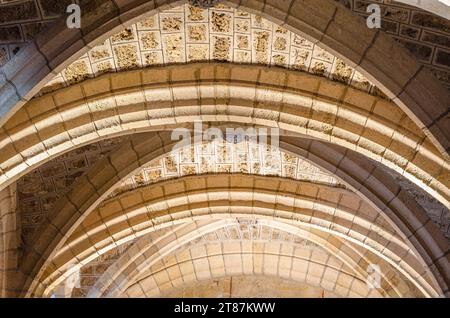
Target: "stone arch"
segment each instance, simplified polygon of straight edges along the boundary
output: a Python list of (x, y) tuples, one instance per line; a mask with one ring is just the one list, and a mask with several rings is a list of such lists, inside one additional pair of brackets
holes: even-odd
[[(142, 276), (138, 274), (144, 272), (145, 268), (150, 268), (161, 259), (172, 253), (172, 249), (160, 248), (169, 252), (159, 252), (155, 253), (154, 245), (159, 245), (159, 241), (164, 241), (164, 237), (158, 236), (154, 233), (151, 237), (144, 236), (138, 241), (108, 269), (92, 288), (89, 297), (98, 297), (104, 294), (117, 296), (117, 289), (123, 289), (129, 284), (134, 281), (133, 277)], [(353, 251), (357, 254), (343, 254), (338, 252), (338, 248), (327, 242), (325, 238), (315, 234), (308, 233), (295, 227), (283, 223), (278, 220), (264, 219), (255, 219), (258, 224), (283, 230), (297, 236), (315, 245), (321, 246), (329, 255), (333, 255), (338, 260), (345, 266), (355, 269), (348, 271), (364, 280), (364, 274), (365, 270), (358, 264), (358, 260), (352, 257), (358, 254), (350, 245), (339, 239), (344, 245), (350, 247), (349, 251)], [(209, 225), (213, 225), (220, 229), (224, 222), (227, 226), (235, 224), (239, 224), (239, 220), (227, 220), (225, 221), (207, 221), (208, 226), (195, 222), (195, 227), (191, 223), (187, 225), (181, 225), (179, 229), (185, 233), (187, 228), (191, 229), (193, 234), (187, 242), (195, 241), (198, 236), (205, 235), (205, 231), (210, 231)], [(383, 278), (398, 294), (399, 290), (390, 283), (388, 278), (383, 273)], [(180, 235), (177, 235), (177, 244), (182, 244), (179, 240)], [(404, 293), (406, 285), (400, 288)], [(111, 291), (112, 286), (116, 291)], [(258, 238), (258, 242), (263, 240)], [(145, 261), (141, 256), (145, 257)]]
[[(299, 281), (307, 283), (314, 285), (318, 287), (321, 286), (325, 287), (329, 291), (333, 291), (329, 286), (336, 286), (336, 281), (334, 281), (329, 277), (319, 277), (313, 278), (308, 275), (309, 271), (314, 272), (317, 268), (314, 266), (318, 264), (317, 260), (312, 260), (306, 264), (299, 260), (294, 257), (293, 261), (297, 268), (301, 267), (306, 265), (308, 269), (308, 273), (304, 276), (304, 280)], [(344, 274), (343, 276), (351, 277), (351, 281), (358, 286), (360, 291), (363, 290), (358, 297), (367, 297), (365, 296), (374, 297), (380, 297), (378, 291), (368, 291), (364, 280), (356, 276), (353, 276), (348, 273), (344, 271), (339, 271), (339, 274)], [(239, 260), (239, 257), (248, 261), (255, 263), (257, 263), (258, 256), (254, 254), (246, 253), (241, 254), (238, 252), (234, 254), (228, 253), (224, 254), (224, 263), (232, 263), (225, 259), (233, 255), (232, 259), (236, 259)], [(145, 291), (145, 284), (141, 284), (141, 282), (149, 279), (153, 282), (153, 275), (149, 275), (140, 279), (134, 284), (128, 287), (122, 294), (129, 295), (130, 291), (134, 289), (137, 285)], [(267, 272), (261, 274), (265, 275), (276, 276), (277, 274), (272, 267), (266, 267), (262, 270)], [(354, 297), (359, 294), (350, 289), (346, 292), (342, 292), (341, 296), (347, 296)], [(269, 256), (264, 257), (267, 258), (272, 258), (272, 263), (280, 262), (280, 257), (274, 253)], [(209, 256), (204, 258), (199, 258), (195, 259), (197, 265), (198, 264), (203, 261), (208, 261)], [(194, 272), (199, 272), (207, 277), (208, 274), (198, 269), (194, 268)], [(244, 267), (242, 263), (237, 262), (237, 264), (235, 263), (237, 269)], [(155, 291), (151, 292), (150, 293), (148, 289), (145, 293), (147, 296), (154, 295)], [(290, 280), (298, 281), (298, 277), (296, 280), (296, 275), (291, 275)], [(181, 276), (184, 281), (190, 282), (189, 277)], [(390, 291), (390, 296), (395, 297), (397, 296), (396, 292)], [(319, 263), (321, 267), (322, 266), (328, 268), (332, 267), (327, 264), (323, 264)], [(243, 275), (237, 270), (232, 272), (235, 275)], [(319, 278), (319, 283), (314, 284), (312, 281)], [(224, 248), (227, 248), (227, 241), (223, 243)], [(193, 282), (202, 280), (193, 279)], [(210, 246), (205, 244), (205, 248), (208, 248)], [(209, 257), (214, 257), (217, 255), (212, 255)], [(156, 286), (158, 290), (161, 287)], [(284, 276), (285, 279), (289, 277)], [(283, 247), (287, 247), (284, 244)]]
[[(235, 215), (244, 216), (260, 215), (281, 220), (285, 222), (299, 225), (304, 223), (328, 233), (330, 228), (333, 235), (348, 236), (350, 241), (360, 246), (365, 246), (368, 250), (391, 263), (400, 262), (400, 268), (414, 268), (423, 274), (410, 249), (384, 221), (373, 211), (365, 211), (368, 207), (362, 206), (359, 211), (348, 210), (324, 199), (306, 197), (301, 194), (303, 188), (316, 188), (308, 183), (300, 183), (296, 193), (291, 193), (290, 188), (295, 188), (299, 182), (283, 181), (267, 177), (255, 178), (251, 176), (235, 175), (229, 182), (228, 176), (185, 177), (175, 181), (168, 181), (149, 186), (107, 201), (91, 213), (57, 253), (48, 268), (53, 272), (41, 280), (47, 291), (66, 276), (66, 271), (75, 263), (84, 264), (101, 253), (136, 236), (140, 236), (153, 229), (172, 224), (185, 223), (211, 216), (215, 218), (222, 213), (231, 217)], [(335, 196), (340, 199), (335, 190), (324, 186), (319, 188), (321, 192), (320, 197)], [(149, 198), (149, 194), (158, 193), (160, 188), (168, 196)], [(249, 202), (254, 200), (251, 207), (245, 206), (245, 202)], [(195, 184), (199, 185), (194, 189), (189, 188)], [(120, 210), (120, 206), (127, 207), (124, 211)], [(236, 190), (226, 190), (232, 186)], [(131, 201), (135, 204), (127, 208)], [(141, 201), (144, 196), (148, 201)], [(351, 228), (353, 233), (347, 235)], [(370, 215), (359, 215), (366, 212)], [(184, 204), (176, 202), (190, 202)], [(192, 219), (186, 215), (193, 215)], [(173, 195), (168, 193), (176, 191)], [(352, 198), (357, 199), (353, 194)]]
[(450, 162), (437, 151), (423, 132), (415, 126), (413, 122), (392, 103), (323, 78), (297, 72), (259, 66), (245, 66), (233, 64), (200, 63), (182, 66), (174, 66), (106, 75), (30, 101), (4, 125), (3, 134), (0, 138), (0, 167), (3, 173), (0, 177), (1, 187), (6, 186), (33, 168), (73, 148), (105, 138), (134, 132), (174, 128), (198, 120), (209, 122), (224, 121), (274, 127), (335, 143), (356, 151), (384, 164), (405, 176), (445, 204), (450, 204), (450, 181), (447, 177), (450, 169)]
[[(123, 293), (123, 295), (138, 297), (143, 295), (135, 292), (142, 289), (144, 295), (149, 296), (158, 296), (159, 286), (154, 284), (156, 282), (152, 275), (143, 278), (135, 284), (126, 289)], [(370, 294), (365, 283), (344, 271), (339, 271), (338, 275), (346, 278), (353, 282), (352, 288), (342, 288), (342, 291), (338, 288), (340, 296), (359, 297), (364, 297)], [(311, 277), (311, 275), (304, 275), (304, 280), (296, 277), (298, 275), (292, 275), (291, 280), (298, 282), (304, 282), (317, 287), (324, 286), (326, 290), (330, 291), (334, 290), (328, 286), (336, 286), (338, 282), (331, 279), (333, 278), (325, 274), (325, 277)], [(228, 253), (223, 256), (225, 263), (231, 263), (233, 259), (239, 261), (235, 263), (236, 268), (241, 268), (245, 266), (239, 260), (243, 258), (248, 261), (256, 263), (258, 255), (246, 254), (242, 254), (238, 253)], [(307, 261), (301, 258), (293, 257), (293, 262), (297, 265), (305, 266), (312, 272), (319, 271), (324, 268), (333, 268), (325, 264), (320, 263), (314, 259)], [(280, 256), (273, 254), (265, 254), (265, 258), (275, 262), (280, 260)], [(203, 279), (196, 279), (193, 277), (181, 277), (188, 283), (199, 282)], [(208, 261), (208, 257), (204, 257), (195, 259), (196, 263)], [(205, 276), (209, 274), (198, 269), (194, 268), (195, 271)], [(273, 276), (277, 277), (277, 273), (265, 274), (265, 276)], [(267, 267), (263, 269), (270, 272), (273, 268)], [(233, 275), (243, 275), (236, 270)], [(319, 280), (320, 284), (313, 284), (314, 280)], [(374, 292), (370, 295), (379, 296), (378, 292)], [(214, 278), (220, 278), (227, 275), (218, 275)], [(228, 244), (224, 241), (223, 245), (226, 248)], [(357, 289), (360, 293), (353, 291)], [(214, 257), (217, 255), (212, 255), (209, 257)], [(149, 284), (151, 286), (145, 286)]]
[[(448, 110), (446, 103), (449, 99), (448, 92), (439, 85), (426, 69), (418, 65), (415, 59), (392, 40), (380, 32), (375, 32), (367, 29), (363, 21), (353, 16), (349, 10), (329, 0), (255, 1), (226, 1), (231, 6), (252, 12), (256, 12), (269, 19), (280, 23), (288, 29), (305, 35), (314, 41), (319, 41), (330, 51), (358, 69), (380, 88), (404, 110), (433, 142), (446, 157), (449, 151)], [(141, 14), (150, 15), (159, 10), (184, 3), (184, 1), (167, 1), (163, 6), (154, 1), (110, 1), (104, 2), (98, 7), (92, 7), (83, 17), (85, 25), (81, 30), (67, 29), (63, 19), (49, 32), (38, 37), (2, 69), (2, 89), (4, 97), (1, 101), (2, 117), (3, 122), (7, 119), (35, 94), (40, 87), (59, 71), (84, 52), (94, 43), (106, 37), (122, 27), (135, 21)]]
[[(299, 154), (338, 176), (352, 189), (371, 204), (375, 208), (386, 215), (394, 227), (401, 233), (406, 236), (417, 254), (424, 260), (445, 293), (447, 277), (445, 271), (448, 266), (448, 261), (445, 255), (448, 250), (448, 243), (429, 221), (424, 212), (415, 202), (408, 199), (408, 195), (403, 191), (381, 170), (357, 154), (317, 141), (288, 137), (282, 137), (280, 145), (282, 149), (295, 154)], [(170, 135), (163, 133), (158, 133), (153, 138), (138, 136), (114, 154), (102, 162), (92, 172), (81, 178), (77, 186), (56, 208), (57, 213), (49, 216), (41, 227), (40, 236), (36, 237), (35, 244), (27, 253), (21, 268), (22, 273), (29, 276), (27, 285), (33, 284), (34, 277), (40, 272), (45, 261), (52, 258), (63, 242), (92, 210), (111, 192), (114, 185), (137, 169), (141, 165), (170, 151), (173, 143), (169, 141)]]
[[(143, 283), (139, 282), (131, 288), (127, 290), (124, 297), (152, 297), (175, 298), (197, 298), (201, 297), (210, 298), (247, 298), (250, 294), (254, 297), (269, 298), (267, 297), (282, 298), (335, 298), (339, 297), (336, 292), (331, 292), (328, 290), (333, 290), (333, 286), (339, 286), (336, 282), (327, 280), (326, 278), (321, 279), (321, 285), (314, 286), (310, 283), (304, 281), (302, 282), (287, 279), (280, 275), (238, 275), (234, 274), (215, 277), (211, 279), (204, 279), (196, 280), (185, 278), (183, 275), (180, 279), (187, 281), (183, 284), (175, 283), (176, 288), (167, 288), (158, 293), (159, 287), (151, 292), (145, 290), (147, 280), (143, 280)], [(175, 271), (179, 269), (175, 266), (170, 266), (165, 271)], [(178, 265), (180, 268), (192, 262), (187, 261)], [(309, 268), (313, 268), (310, 263), (299, 263)], [(210, 259), (206, 258), (200, 261), (207, 261)], [(147, 277), (152, 280), (153, 276)], [(195, 267), (193, 271), (198, 271)], [(212, 256), (211, 258), (219, 258)], [(246, 290), (243, 286), (247, 286)], [(354, 298), (356, 294), (352, 294)]]
[[(141, 275), (143, 276), (139, 275), (139, 276), (144, 278), (134, 278), (133, 275), (137, 274), (132, 272), (130, 273), (130, 281), (131, 282), (137, 279), (139, 281), (143, 280), (141, 279), (146, 279), (145, 276)], [(121, 288), (117, 287), (116, 288), (111, 291), (110, 291), (109, 295), (120, 295), (120, 289)], [(266, 274), (265, 272), (266, 276), (270, 271), (273, 275), (274, 273), (274, 269), (272, 268), (265, 268)], [(246, 272), (239, 273), (239, 269), (238, 271), (237, 269), (235, 273), (232, 269), (233, 274), (243, 274)], [(318, 259), (314, 259), (310, 261), (312, 261), (313, 262), (308, 264), (310, 265), (314, 264), (314, 260), (315, 260), (317, 263)], [(332, 284), (332, 282), (330, 282), (326, 279), (324, 280), (328, 282), (327, 286)], [(327, 259), (330, 260), (330, 264), (333, 264), (333, 261), (336, 262), (334, 259), (332, 260), (331, 261), (330, 258)], [(129, 290), (133, 285), (129, 284), (132, 285), (124, 289), (127, 290)], [(225, 242), (223, 247), (226, 249), (227, 246), (225, 245), (229, 245)], [(247, 260), (250, 256), (251, 257), (250, 255), (246, 255), (244, 256)], [(236, 266), (236, 267), (244, 269), (244, 266), (238, 266), (240, 265)], [(362, 279), (356, 275), (352, 277), (358, 277), (358, 279)], [(203, 274), (202, 271), (197, 271), (201, 274)], [(377, 295), (377, 291), (376, 292), (375, 290), (374, 295)], [(125, 290), (124, 294), (128, 294), (127, 293)], [(225, 253), (225, 255), (229, 255), (228, 253)], [(199, 262), (202, 259), (198, 259)], [(217, 268), (215, 269), (219, 270), (221, 269)], [(247, 268), (247, 274), (249, 274)], [(344, 273), (347, 273), (345, 270)], [(310, 269), (312, 268), (308, 268), (308, 270)], [(306, 278), (305, 276), (305, 280), (306, 282)], [(253, 256), (254, 258), (256, 255)], [(242, 241), (245, 242), (245, 241), (246, 240)], [(189, 249), (189, 247), (186, 248)], [(327, 266), (327, 265), (329, 264), (324, 265)], [(285, 246), (287, 245), (282, 245)], [(246, 247), (248, 248), (247, 245)], [(155, 267), (157, 266), (152, 266)], [(339, 271), (342, 272), (344, 271)], [(260, 273), (263, 274), (265, 273)], [(138, 283), (140, 286), (139, 282)], [(249, 243), (248, 241), (247, 243)], [(328, 255), (330, 255), (329, 253)], [(335, 262), (334, 264), (336, 264)], [(296, 265), (298, 265), (297, 263)], [(244, 248), (245, 250), (245, 247)], [(309, 282), (309, 279), (308, 280)]]

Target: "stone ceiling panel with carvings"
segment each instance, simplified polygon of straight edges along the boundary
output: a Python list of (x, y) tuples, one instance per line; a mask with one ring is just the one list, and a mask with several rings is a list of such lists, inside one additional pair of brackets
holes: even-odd
[[(416, 56), (423, 64), (430, 68), (436, 77), (450, 88), (450, 25), (448, 20), (416, 7), (390, 0), (335, 0), (350, 9), (356, 14), (365, 17), (369, 16), (366, 10), (368, 5), (372, 3), (380, 4), (382, 11), (382, 30), (394, 38)], [(75, 0), (22, 0), (14, 1), (2, 0), (0, 4), (0, 66), (4, 64), (38, 33), (44, 31), (46, 27), (51, 27), (52, 23), (62, 15), (70, 3), (79, 3)], [(130, 63), (137, 63), (145, 66), (147, 62), (154, 63), (163, 58), (158, 50), (142, 47), (143, 40), (150, 43), (157, 39), (152, 39), (152, 35), (147, 35), (134, 42), (140, 42), (136, 56)], [(191, 43), (185, 41), (189, 39), (185, 36), (180, 39), (184, 44), (204, 44), (205, 47), (186, 50), (181, 58), (186, 60), (204, 54), (208, 46), (207, 42), (200, 39), (203, 26), (190, 26), (196, 39)], [(267, 62), (277, 64), (286, 64), (288, 59), (292, 59), (292, 55), (288, 56), (291, 52), (273, 50), (274, 54), (269, 58), (274, 60)], [(116, 69), (117, 64), (99, 63), (96, 69), (80, 67), (89, 73), (93, 73), (107, 69)], [(328, 60), (319, 58), (321, 63), (316, 68), (317, 72), (330, 73)], [(311, 56), (303, 50), (297, 52), (299, 60), (306, 60), (307, 65)], [(245, 41), (245, 37), (238, 37), (231, 33), (226, 35), (234, 36), (235, 46), (240, 40), (242, 46)], [(191, 21), (183, 17), (180, 24), (189, 23), (206, 23), (206, 20)], [(242, 60), (248, 59), (240, 49), (235, 48), (239, 53), (233, 52), (229, 54), (238, 54)], [(282, 45), (283, 39), (276, 40), (273, 35), (268, 35), (271, 40), (277, 42), (276, 46)], [(142, 31), (134, 27), (131, 35), (137, 36)], [(350, 72), (340, 63), (335, 66), (343, 69), (344, 75)], [(223, 48), (227, 45), (226, 40), (220, 40), (219, 46)], [(236, 27), (232, 33), (244, 34), (249, 32), (241, 32)], [(111, 51), (111, 46), (107, 45), (111, 57), (116, 54)], [(176, 40), (171, 39), (170, 45), (176, 44)], [(96, 57), (100, 58), (106, 53), (102, 52)], [(224, 35), (226, 33), (217, 32), (216, 34)], [(230, 58), (239, 59), (238, 55)], [(208, 32), (208, 43), (211, 39)], [(261, 34), (263, 41), (266, 35)], [(185, 29), (185, 35), (190, 31)], [(141, 54), (142, 48), (146, 54)], [(201, 10), (199, 7), (193, 10)], [(205, 54), (213, 54), (209, 52)]]

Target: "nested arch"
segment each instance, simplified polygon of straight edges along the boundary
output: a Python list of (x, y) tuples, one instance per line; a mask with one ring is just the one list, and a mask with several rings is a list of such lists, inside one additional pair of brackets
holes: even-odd
[[(179, 277), (184, 284), (193, 281), (201, 281), (207, 279), (218, 278), (224, 275), (271, 275), (275, 276), (280, 272), (284, 278), (295, 280), (299, 275), (292, 274), (292, 269), (287, 266), (290, 258), (294, 252), (292, 246), (302, 249), (302, 241), (296, 242), (276, 242), (275, 246), (279, 244), (282, 251), (280, 257), (284, 262), (279, 270), (277, 261), (267, 259), (277, 255), (277, 249), (269, 246), (261, 250), (261, 246), (272, 244), (266, 240), (250, 240), (246, 239), (238, 240), (229, 239), (216, 242), (205, 242), (205, 255), (200, 251), (188, 251), (199, 246), (193, 243), (187, 243), (187, 246), (180, 246), (172, 252), (166, 252), (156, 257), (148, 257), (153, 260), (145, 264), (138, 264), (135, 270), (130, 271), (128, 266), (119, 273), (119, 279), (113, 283), (113, 288), (109, 287), (108, 296), (114, 296), (127, 295), (137, 285), (142, 287), (147, 296), (156, 296), (163, 291), (164, 284), (158, 284), (159, 279), (154, 280), (155, 276), (164, 276), (164, 271), (170, 272), (174, 268), (180, 267), (180, 277), (176, 274), (171, 277), (171, 281), (175, 286), (180, 285)], [(299, 270), (305, 268), (299, 259), (304, 260), (304, 258), (310, 260), (311, 264), (324, 262), (334, 274), (338, 271), (346, 273), (353, 273), (349, 267), (342, 268), (344, 264), (335, 258), (330, 260), (330, 255), (322, 250), (322, 257), (306, 253), (300, 256), (297, 250), (297, 259), (291, 259), (296, 264), (292, 266)], [(188, 254), (192, 255), (194, 268), (194, 275), (189, 275), (189, 271), (184, 265), (190, 261)], [(164, 259), (174, 256), (179, 260), (179, 265), (169, 261), (167, 268), (163, 265)], [(319, 283), (328, 287), (333, 284), (328, 279), (320, 277)], [(266, 264), (259, 268), (258, 263), (259, 258), (266, 258)], [(304, 281), (311, 283), (311, 277), (304, 277)], [(101, 277), (98, 286), (107, 281)], [(223, 261), (214, 262), (214, 259), (218, 260), (223, 254)], [(315, 273), (310, 267), (306, 267), (308, 272)], [(150, 284), (144, 284), (140, 282), (150, 280)], [(183, 253), (184, 257), (176, 256)], [(360, 276), (355, 275), (358, 279), (362, 280)], [(379, 291), (374, 291), (375, 296)], [(209, 267), (211, 272), (207, 271)], [(208, 264), (209, 266), (201, 266)]]
[[(399, 267), (408, 271), (413, 268), (421, 273), (413, 276), (426, 275), (415, 260), (411, 250), (383, 219), (367, 206), (363, 206), (357, 211), (338, 206), (343, 194), (348, 195), (353, 204), (359, 202), (358, 198), (347, 191), (337, 191), (324, 186), (318, 187), (306, 182), (297, 184), (289, 181), (264, 177), (256, 178), (252, 176), (237, 175), (229, 179), (226, 175), (218, 176), (206, 176), (188, 177), (149, 186), (107, 201), (92, 212), (56, 254), (48, 267), (53, 272), (40, 281), (49, 290), (70, 274), (69, 269), (75, 270), (78, 264), (84, 264), (118, 244), (157, 228), (192, 221), (225, 216), (258, 216), (283, 220), (287, 223), (315, 228), (337, 236), (346, 237), (350, 241), (371, 251), (391, 264), (400, 263)], [(227, 186), (232, 181), (234, 190), (227, 190)], [(177, 242), (179, 238), (175, 233), (170, 239)], [(314, 198), (315, 188), (318, 194)], [(296, 189), (293, 194), (289, 189)], [(326, 197), (334, 198), (327, 201)], [(245, 202), (252, 202), (251, 206)]]
[(35, 167), (69, 150), (101, 139), (143, 131), (156, 131), (188, 124), (195, 121), (214, 122), (229, 122), (274, 127), (293, 133), (301, 134), (335, 143), (356, 151), (384, 164), (410, 179), (444, 204), (448, 204), (450, 196), (449, 161), (434, 148), (426, 135), (402, 112), (391, 102), (325, 79), (297, 72), (261, 66), (245, 66), (237, 64), (198, 63), (182, 66), (173, 66), (111, 74), (46, 95), (30, 102), (5, 125), (0, 143), (1, 188), (6, 186)]
[[(342, 297), (380, 297), (381, 293), (378, 291), (369, 291), (363, 279), (353, 276), (342, 270), (340, 271), (327, 264), (321, 263), (313, 257), (308, 261), (299, 257), (292, 257), (292, 261), (297, 269), (307, 268), (307, 274), (301, 271), (288, 273), (276, 273), (277, 267), (272, 265), (266, 265), (261, 272), (258, 267), (255, 272), (266, 277), (277, 277), (287, 279), (291, 281), (305, 283), (309, 286), (321, 287), (330, 292), (335, 292)], [(180, 277), (185, 284), (193, 283), (197, 284), (205, 280), (234, 276), (243, 276), (245, 270), (249, 271), (245, 267), (260, 262), (260, 256), (250, 252), (244, 253), (238, 250), (234, 253), (226, 252), (221, 256), (213, 254), (207, 257), (200, 257), (193, 260), (184, 260), (178, 264), (162, 269), (168, 271), (173, 270), (178, 266), (185, 271)], [(163, 281), (165, 275), (163, 271), (159, 271), (154, 274), (150, 274), (141, 278), (134, 284), (121, 293), (130, 297), (141, 297), (145, 295), (147, 297), (157, 297), (163, 293), (172, 290), (166, 285), (161, 286), (156, 283), (158, 280)], [(227, 270), (232, 273), (226, 273), (220, 274), (221, 268), (214, 268), (209, 274), (208, 270), (198, 264), (207, 262), (211, 263), (219, 257), (222, 257), (226, 269), (228, 265), (233, 265), (233, 270)], [(276, 263), (281, 261), (285, 255), (280, 256), (275, 253), (264, 254), (264, 261), (270, 264)], [(351, 286), (342, 286), (337, 283), (337, 276), (342, 281), (351, 281)], [(193, 270), (197, 277), (190, 274), (191, 272), (186, 267), (190, 265), (191, 261), (193, 264)], [(175, 289), (182, 286), (178, 280), (173, 284)], [(229, 246), (228, 241), (221, 244), (225, 250)], [(395, 297), (395, 293), (391, 292), (390, 296)], [(206, 249), (211, 246), (207, 245), (204, 248)]]
[[(349, 63), (355, 66), (379, 87), (400, 106), (431, 139), (444, 155), (448, 154), (449, 140), (447, 120), (448, 106), (448, 93), (413, 58), (384, 34), (367, 29), (363, 20), (352, 15), (349, 10), (329, 0), (319, 0), (259, 1), (226, 1), (229, 5), (260, 14), (273, 21), (278, 22), (293, 32), (306, 35)], [(25, 103), (50, 77), (51, 72), (57, 73), (93, 45), (121, 28), (132, 23), (142, 16), (154, 14), (157, 10), (180, 5), (186, 1), (168, 1), (162, 5), (154, 1), (133, 1), (124, 3), (120, 1), (106, 1), (98, 7), (91, 5), (83, 18), (85, 25), (82, 30), (67, 29), (63, 20), (49, 32), (39, 37), (3, 68), (4, 77), (3, 88), (5, 98), (2, 102), (4, 112), (3, 121), (7, 119)], [(32, 64), (24, 68), (25, 61), (32, 61)]]
[[(229, 275), (258, 275), (283, 273), (284, 278), (293, 278), (293, 271), (309, 272), (309, 268), (297, 263), (293, 264), (293, 258), (297, 248), (301, 250), (308, 246), (319, 247), (319, 251), (329, 255), (325, 258), (319, 259), (332, 269), (335, 273), (342, 270), (361, 281), (365, 281), (366, 269), (362, 268), (370, 261), (368, 256), (361, 253), (350, 243), (343, 239), (335, 238), (335, 244), (330, 239), (331, 235), (327, 235), (320, 231), (300, 229), (298, 227), (283, 223), (280, 219), (260, 219), (255, 215), (246, 219), (241, 217), (225, 219), (221, 221), (214, 221), (208, 220), (180, 225), (174, 232), (178, 238), (175, 244), (177, 248), (172, 248), (173, 242), (167, 240), (167, 235), (160, 235), (156, 233), (142, 237), (137, 241), (112, 265), (108, 269), (91, 289), (88, 296), (92, 297), (107, 296), (120, 296), (133, 285), (140, 285), (139, 281), (155, 273), (168, 272), (172, 282), (180, 284), (178, 275), (171, 277), (171, 270), (166, 268), (172, 265), (176, 269), (179, 264), (173, 262), (173, 254), (181, 252), (186, 255), (190, 247), (197, 245), (222, 245), (219, 249), (224, 254), (232, 252), (237, 253), (242, 252), (242, 258), (247, 258), (247, 263), (243, 266), (225, 266), (214, 261), (216, 268), (201, 278), (206, 279), (216, 278), (220, 272)], [(410, 289), (401, 283), (392, 283), (392, 271), (379, 260), (378, 265), (383, 266), (382, 277), (387, 288), (382, 291), (383, 295), (397, 296)], [(283, 252), (279, 262), (269, 262), (263, 271), (249, 254), (256, 254), (255, 259), (262, 257), (266, 249), (272, 255)], [(237, 228), (242, 228), (243, 224), (248, 225), (252, 233), (247, 235), (242, 231), (238, 234), (218, 234), (221, 232), (226, 233)], [(274, 241), (279, 248), (260, 248), (264, 245), (269, 245)], [(301, 258), (308, 260), (311, 254), (296, 253)], [(274, 234), (267, 234), (269, 230), (276, 231), (277, 239), (273, 238)], [(209, 263), (211, 255), (199, 254), (207, 256), (204, 265)], [(379, 295), (380, 291), (372, 289), (372, 296)], [(223, 246), (227, 243), (234, 246), (234, 250)], [(328, 282), (323, 282), (328, 287), (336, 287)], [(202, 271), (208, 270), (208, 266), (203, 266)], [(163, 262), (168, 258), (172, 258), (171, 262)], [(186, 275), (181, 275), (184, 283)], [(205, 251), (211, 251), (207, 246)], [(369, 290), (364, 296), (370, 294)], [(199, 256), (198, 252), (193, 256)]]
[[(83, 31), (62, 31), (67, 44), (62, 52), (57, 39), (39, 38), (0, 73), (0, 106), (7, 112), (16, 106), (16, 115), (6, 115), (0, 138), (0, 174), (2, 189), (45, 162), (70, 150), (102, 139), (147, 131), (162, 131), (182, 126), (189, 128), (192, 121), (202, 119), (210, 124), (233, 123), (282, 128), (282, 148), (292, 154), (301, 155), (341, 178), (348, 188), (361, 197), (384, 223), (375, 222), (321, 198), (313, 202), (301, 193), (295, 193), (299, 204), (294, 204), (273, 189), (243, 187), (238, 192), (223, 186), (208, 185), (201, 194), (185, 191), (194, 201), (184, 205), (187, 195), (163, 196), (165, 203), (153, 202), (152, 211), (147, 210), (147, 202), (123, 210), (99, 224), (99, 208), (122, 182), (148, 162), (166, 154), (174, 147), (166, 133), (132, 137), (124, 147), (104, 160), (79, 181), (71, 192), (63, 198), (41, 227), (32, 246), (26, 248), (17, 281), (7, 278), (8, 291), (36, 296), (45, 294), (48, 287), (57, 284), (68, 272), (66, 265), (73, 261), (84, 263), (107, 250), (154, 229), (154, 219), (164, 227), (168, 218), (186, 213), (215, 216), (220, 214), (271, 216), (304, 228), (318, 236), (325, 235), (346, 240), (353, 247), (342, 251), (355, 256), (361, 266), (373, 256), (396, 268), (426, 296), (448, 295), (448, 244), (436, 230), (422, 209), (379, 167), (367, 158), (372, 158), (403, 174), (445, 204), (449, 204), (448, 165), (448, 97), (411, 58), (390, 42), (385, 42), (382, 33), (360, 29), (363, 21), (348, 20), (349, 12), (329, 1), (239, 1), (242, 8), (268, 16), (292, 31), (307, 33), (309, 39), (321, 44), (365, 74), (404, 110), (400, 110), (394, 104), (328, 81), (260, 66), (190, 64), (182, 68), (177, 66), (165, 73), (160, 68), (106, 76), (26, 102), (47, 80), (98, 40), (119, 29), (141, 17), (144, 11), (150, 16), (157, 5), (151, 1), (104, 1), (102, 7), (91, 7)], [(215, 196), (211, 204), (198, 198), (205, 194)], [(19, 61), (25, 57), (33, 62), (23, 69)], [(228, 179), (210, 175), (209, 180), (232, 180), (233, 174)], [(178, 222), (191, 222), (196, 219), (179, 217)], [(167, 1), (164, 8), (184, 2)], [(273, 186), (277, 179), (272, 176), (266, 180)], [(141, 192), (135, 189), (127, 193), (131, 197)], [(187, 182), (188, 178), (177, 176), (180, 182)], [(245, 201), (255, 202), (249, 210)], [(335, 251), (341, 246), (334, 240)], [(252, 178), (246, 174), (241, 180)]]
[[(386, 183), (390, 178), (386, 174), (357, 155), (317, 141), (307, 141), (296, 138), (284, 137), (281, 141), (281, 147), (289, 152), (300, 154), (341, 178), (348, 185), (378, 210), (386, 215), (394, 227), (407, 238), (416, 255), (420, 255), (440, 284), (445, 286), (445, 274), (440, 270), (445, 271), (446, 263), (445, 252), (448, 248), (448, 244), (434, 228), (425, 214), (415, 203), (407, 199), (408, 195), (395, 185)], [(45, 269), (44, 262), (53, 258), (62, 246), (65, 240), (76, 228), (91, 211), (111, 192), (113, 187), (144, 163), (152, 160), (171, 150), (174, 143), (169, 141), (170, 135), (158, 134), (153, 138), (143, 136), (139, 142), (131, 142), (108, 159), (100, 163), (102, 170), (95, 169), (81, 180), (71, 193), (55, 208), (56, 214), (50, 215), (42, 226), (40, 231), (41, 235), (36, 238), (33, 248), (28, 251), (26, 258), (28, 262), (22, 266), (22, 272), (30, 275), (27, 284), (37, 287), (38, 281), (31, 277), (41, 276)], [(431, 246), (436, 247), (430, 251), (430, 239), (434, 241)], [(128, 160), (124, 157), (123, 153), (127, 154)]]

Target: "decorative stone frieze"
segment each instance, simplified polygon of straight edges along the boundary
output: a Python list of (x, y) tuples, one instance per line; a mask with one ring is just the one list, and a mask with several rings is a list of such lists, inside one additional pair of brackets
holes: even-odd
[(362, 75), (339, 59), (308, 40), (285, 29), (257, 15), (247, 13), (222, 4), (208, 9), (186, 5), (180, 6), (145, 19), (114, 35), (88, 52), (48, 83), (41, 93), (43, 93), (108, 72), (166, 64), (217, 60), (233, 62), (272, 65), (308, 72), (344, 83), (373, 94), (380, 94), (379, 90)]

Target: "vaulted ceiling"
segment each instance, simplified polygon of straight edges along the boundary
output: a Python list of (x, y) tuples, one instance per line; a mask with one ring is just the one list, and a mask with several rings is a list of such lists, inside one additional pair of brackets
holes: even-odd
[[(160, 8), (152, 1), (76, 1), (84, 10), (82, 30), (68, 30), (60, 16), (70, 1), (0, 1), (0, 107), (1, 111), (0, 158), (0, 290), (3, 296), (42, 297), (166, 297), (192, 296), (329, 297), (436, 297), (449, 295), (450, 182), (448, 92), (450, 85), (449, 21), (418, 8), (391, 1), (379, 1), (383, 16), (382, 31), (368, 30), (365, 25), (366, 6), (374, 1), (350, 0), (324, 0), (248, 2), (225, 1), (207, 10), (179, 1), (169, 1)], [(276, 129), (280, 135), (278, 148), (245, 139), (199, 140), (174, 152), (178, 139), (170, 135), (175, 128), (195, 137), (200, 121), (203, 129)], [(367, 284), (370, 265), (381, 267), (381, 286), (371, 289)]]

